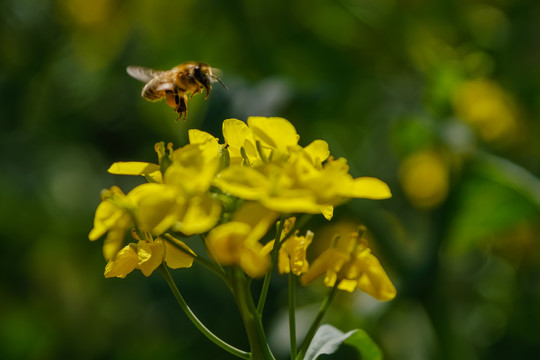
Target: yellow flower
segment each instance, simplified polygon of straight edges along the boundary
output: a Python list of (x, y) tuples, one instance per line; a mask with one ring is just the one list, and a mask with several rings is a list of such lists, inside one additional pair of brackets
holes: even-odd
[(97, 207), (94, 220), (94, 226), (89, 235), (89, 240), (94, 241), (107, 233), (103, 247), (103, 253), (106, 260), (110, 260), (119, 251), (123, 244), (126, 231), (129, 227), (133, 226), (133, 222), (132, 217), (127, 209), (129, 208), (129, 203), (126, 199), (125, 195), (118, 187), (114, 186), (109, 190), (104, 190), (101, 195), (102, 201)]
[(298, 276), (306, 272), (309, 268), (309, 264), (306, 258), (306, 254), (307, 248), (312, 241), (314, 235), (312, 231), (307, 231), (305, 236), (298, 236), (298, 230), (294, 235), (290, 236), (280, 247), (278, 261), (278, 269), (281, 274), (292, 272), (294, 274)]
[[(134, 175), (143, 175), (155, 183), (138, 186), (132, 197), (139, 194), (143, 199), (132, 205), (134, 209), (134, 214), (140, 217), (136, 223), (144, 232), (149, 231), (155, 235), (159, 235), (171, 227), (176, 231), (189, 235), (206, 232), (216, 224), (221, 214), (221, 204), (209, 194), (209, 188), (219, 166), (219, 156), (221, 148), (216, 138), (207, 133), (196, 130), (189, 130), (190, 144), (173, 151), (171, 143), (166, 149), (164, 143), (159, 143), (155, 146), (161, 165), (141, 162), (117, 162), (112, 165), (108, 171), (115, 174)], [(148, 227), (143, 226), (153, 219), (155, 221), (162, 219), (161, 223)], [(151, 197), (148, 190), (153, 190)]]
[[(159, 164), (133, 161), (127, 162), (116, 162), (112, 164), (108, 170), (109, 173), (117, 175), (140, 175), (144, 176), (151, 181), (161, 183), (163, 182), (162, 173), (168, 168), (174, 157), (178, 157), (183, 148), (180, 148), (174, 151), (171, 143), (169, 143), (166, 148), (164, 142), (155, 143), (155, 150), (158, 156)], [(218, 158), (221, 148), (218, 142), (218, 139), (207, 133), (196, 129), (189, 129), (188, 134), (190, 144), (197, 146), (199, 152), (205, 163), (214, 161)]]
[(123, 278), (135, 269), (140, 269), (145, 276), (149, 276), (164, 261), (171, 269), (192, 267), (193, 260), (196, 255), (180, 240), (174, 240), (178, 247), (182, 247), (184, 251), (180, 250), (169, 242), (159, 237), (154, 240), (150, 237), (150, 240), (142, 240), (135, 236), (139, 243), (130, 243), (119, 251), (114, 258), (109, 261), (105, 269), (105, 277), (118, 277)]
[(357, 289), (361, 290), (369, 294), (378, 300), (385, 301), (393, 299), (396, 294), (396, 290), (376, 257), (371, 252), (365, 239), (356, 232), (344, 238), (336, 238), (332, 246), (321, 254), (313, 263), (307, 272), (302, 276), (301, 281), (304, 285), (309, 284), (321, 275), (326, 274), (325, 279), (325, 284), (330, 287), (334, 286), (337, 281), (339, 289), (351, 292)]
[[(292, 217), (285, 220), (284, 226), (280, 236), (280, 242), (283, 242), (280, 247), (278, 257), (278, 267), (280, 274), (288, 273), (292, 271), (297, 277), (308, 270), (309, 264), (306, 258), (306, 254), (307, 248), (312, 241), (314, 234), (308, 230), (305, 236), (298, 236), (298, 231), (296, 231), (294, 235), (289, 236), (289, 234), (292, 230), (296, 221), (296, 217)], [(273, 248), (276, 241), (272, 240), (263, 247), (262, 254), (269, 254)], [(283, 240), (288, 236), (287, 240)]]
[(391, 196), (388, 186), (378, 179), (365, 177), (355, 179), (348, 173), (349, 169), (345, 159), (334, 160), (330, 155), (327, 142), (321, 140), (315, 140), (304, 148), (298, 145), (299, 137), (293, 125), (283, 118), (250, 117), (246, 124), (240, 120), (232, 119), (225, 120), (223, 124), (223, 133), (230, 156), (230, 166), (219, 173), (213, 183), (224, 192), (243, 199), (257, 201), (270, 209), (283, 213), (301, 212), (314, 214), (321, 213), (329, 220), (333, 215), (333, 207), (350, 198), (384, 199)]
[(177, 215), (180, 204), (177, 200), (181, 199), (176, 188), (163, 184), (149, 183), (138, 186), (126, 195), (118, 187), (113, 187), (109, 190), (104, 191), (102, 195), (102, 201), (96, 210), (94, 226), (89, 235), (89, 239), (93, 241), (107, 233), (103, 248), (105, 260), (111, 260), (123, 246), (126, 231), (135, 226), (142, 232), (148, 232), (158, 236), (163, 233), (177, 221)]
[(260, 204), (252, 202), (246, 202), (242, 206), (234, 215), (230, 222), (220, 225), (211, 230), (207, 238), (207, 243), (211, 256), (219, 263), (225, 265), (237, 265), (247, 274), (253, 278), (261, 277), (270, 269), (270, 260), (268, 254), (263, 251), (263, 246), (259, 241), (266, 233), (277, 217), (276, 213), (261, 206)]
[(327, 159), (324, 165), (320, 164), (321, 159), (325, 157), (324, 147), (315, 145), (307, 150), (299, 147), (291, 150), (288, 161), (279, 163), (275, 162), (264, 164), (258, 168), (236, 165), (232, 165), (218, 174), (214, 182), (216, 186), (225, 192), (244, 199), (258, 201), (270, 209), (283, 213), (301, 212), (314, 214), (321, 213), (328, 219), (332, 218), (333, 206), (351, 198), (359, 198), (382, 199), (391, 197), (390, 190), (385, 183), (375, 178), (363, 177), (354, 179), (348, 172), (348, 167), (345, 159), (334, 160), (331, 158)]
[[(210, 185), (218, 170), (219, 162), (217, 155), (219, 151), (219, 146), (216, 141), (208, 139), (205, 143), (197, 144), (190, 144), (174, 151), (171, 164), (164, 173), (164, 183), (179, 187), (184, 195), (184, 201), (177, 214), (177, 222), (173, 225), (173, 229), (188, 235), (206, 232), (212, 228), (218, 221), (221, 213), (221, 205), (219, 201), (212, 198), (209, 192)], [(200, 136), (202, 132), (195, 133)]]

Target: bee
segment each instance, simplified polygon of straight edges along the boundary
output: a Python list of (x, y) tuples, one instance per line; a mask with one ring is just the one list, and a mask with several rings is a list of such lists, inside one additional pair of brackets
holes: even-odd
[(142, 97), (151, 101), (157, 101), (164, 97), (168, 105), (173, 108), (178, 115), (177, 120), (183, 116), (185, 121), (187, 114), (188, 94), (190, 94), (190, 99), (193, 95), (201, 93), (204, 88), (206, 94), (205, 99), (207, 99), (212, 88), (211, 83), (216, 81), (220, 82), (226, 89), (226, 85), (217, 76), (212, 73), (212, 69), (208, 64), (200, 62), (185, 62), (167, 71), (155, 70), (143, 67), (133, 66), (127, 67), (127, 73), (134, 78), (146, 83), (141, 94)]

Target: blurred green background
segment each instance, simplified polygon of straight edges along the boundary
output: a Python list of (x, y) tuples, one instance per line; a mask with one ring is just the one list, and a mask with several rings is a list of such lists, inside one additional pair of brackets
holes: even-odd
[[(380, 345), (387, 359), (524, 359), (536, 357), (540, 349), (540, 253), (538, 243), (540, 220), (540, 2), (532, 0), (340, 0), (251, 1), (0, 0), (0, 235), (0, 359), (230, 359), (198, 332), (178, 307), (158, 271), (147, 280), (139, 271), (123, 279), (105, 279), (101, 243), (87, 241), (101, 189), (117, 184), (127, 191), (141, 180), (111, 175), (105, 172), (113, 161), (156, 161), (153, 144), (163, 140), (185, 145), (188, 128), (199, 128), (221, 138), (221, 121), (231, 117), (245, 120), (249, 115), (284, 116), (296, 126), (303, 146), (315, 139), (327, 139), (334, 155), (348, 158), (353, 176), (375, 176), (390, 184), (394, 198), (382, 201), (355, 200), (337, 209), (331, 230), (321, 216), (309, 223), (319, 245), (335, 231), (347, 231), (361, 223), (369, 227), (371, 244), (398, 289), (398, 298), (382, 304), (359, 292), (339, 294), (326, 321), (345, 331), (362, 326)], [(167, 69), (187, 60), (199, 60), (221, 69), (228, 91), (217, 85), (207, 102), (199, 95), (190, 101), (187, 122), (174, 122), (176, 115), (165, 103), (152, 104), (139, 98), (142, 85), (124, 72), (128, 64)], [(196, 266), (173, 273), (188, 302), (213, 331), (238, 347), (248, 348), (232, 298), (215, 277)], [(275, 277), (265, 315), (272, 346), (283, 360), (287, 358), (286, 317), (286, 280)], [(298, 294), (300, 328), (324, 295), (320, 283)]]

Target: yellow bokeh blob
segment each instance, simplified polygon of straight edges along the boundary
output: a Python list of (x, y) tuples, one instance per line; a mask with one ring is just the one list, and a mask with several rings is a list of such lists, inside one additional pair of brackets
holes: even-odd
[(458, 87), (453, 96), (453, 104), (456, 115), (462, 120), (471, 125), (485, 141), (502, 141), (507, 142), (511, 140), (515, 137), (517, 129), (517, 116), (514, 104), (509, 95), (500, 86), (493, 82), (488, 80), (474, 80), (465, 82)]
[(431, 209), (436, 207), (442, 203), (446, 198), (449, 190), (449, 173), (448, 164), (442, 156), (434, 151), (426, 150), (414, 154), (404, 159), (400, 166), (399, 177), (404, 193), (409, 200), (415, 207), (423, 209)]

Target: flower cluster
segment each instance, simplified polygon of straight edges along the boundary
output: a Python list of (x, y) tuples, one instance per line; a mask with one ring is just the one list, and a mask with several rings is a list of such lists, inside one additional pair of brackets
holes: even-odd
[[(116, 187), (103, 191), (101, 204), (97, 208), (93, 228), (89, 235), (90, 240), (95, 240), (106, 234), (103, 250), (106, 261), (105, 277), (124, 277), (136, 268), (148, 276), (163, 263), (172, 268), (190, 267), (197, 256), (182, 239), (197, 234), (201, 235), (211, 263), (218, 267), (227, 266), (237, 267), (251, 278), (262, 277), (272, 269), (271, 253), (275, 252), (280, 273), (294, 273), (306, 285), (324, 273), (326, 285), (349, 291), (358, 288), (381, 300), (389, 300), (395, 296), (395, 289), (377, 260), (371, 253), (365, 240), (357, 233), (335, 240), (332, 246), (310, 265), (306, 257), (307, 248), (314, 238), (312, 231), (300, 236), (292, 214), (321, 214), (328, 220), (332, 219), (334, 207), (352, 198), (386, 199), (391, 196), (388, 186), (378, 179), (369, 177), (352, 178), (345, 158), (332, 158), (327, 142), (318, 139), (303, 147), (298, 144), (299, 136), (291, 123), (282, 118), (249, 117), (247, 123), (233, 118), (223, 121), (224, 144), (210, 134), (197, 130), (189, 130), (189, 144), (177, 149), (163, 143), (155, 144), (159, 163), (127, 162), (114, 163), (109, 169), (109, 173), (144, 176), (149, 182), (138, 186), (126, 194)], [(265, 241), (264, 237), (279, 219), (281, 232), (275, 241)], [(125, 237), (130, 233), (133, 241), (125, 245)]]

